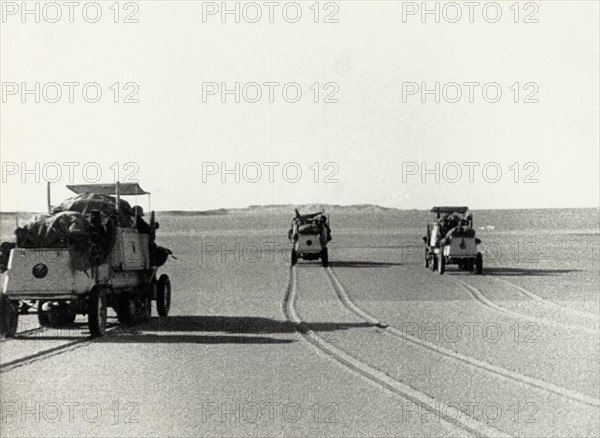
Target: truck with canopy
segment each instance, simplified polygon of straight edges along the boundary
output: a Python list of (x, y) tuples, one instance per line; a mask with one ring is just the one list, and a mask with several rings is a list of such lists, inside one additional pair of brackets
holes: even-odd
[(464, 206), (435, 206), (430, 211), (436, 214), (436, 219), (427, 225), (426, 236), (422, 237), (425, 244), (425, 267), (443, 274), (449, 264), (457, 264), (460, 270), (468, 271), (481, 276), (483, 269), (483, 258), (478, 246), (481, 242), (475, 235), (475, 231), (473, 227), (473, 216), (468, 207)]
[(328, 267), (329, 257), (327, 245), (331, 238), (330, 228), (325, 215), (323, 211), (301, 215), (296, 208), (295, 213), (288, 236), (293, 245), (291, 253), (291, 265), (295, 265), (299, 259), (310, 260), (316, 260), (321, 259), (321, 262), (324, 267)]
[(156, 301), (158, 316), (167, 317), (171, 302), (171, 284), (167, 274), (158, 275), (157, 271), (166, 261), (171, 251), (155, 244), (157, 224), (152, 210), (149, 224), (143, 220), (143, 210), (140, 206), (133, 207), (121, 197), (136, 197), (146, 195), (150, 204), (150, 194), (142, 189), (138, 183), (116, 183), (112, 184), (87, 184), (66, 186), (77, 195), (53, 207), (50, 201), (50, 184), (48, 188), (48, 213), (34, 216), (30, 221), (15, 230), (16, 242), (10, 243), (4, 283), (0, 298), (0, 334), (9, 338), (16, 334), (19, 314), (36, 313), (41, 326), (59, 328), (73, 324), (78, 314), (86, 315), (91, 337), (104, 336), (107, 326), (107, 308), (113, 308), (120, 324), (130, 325), (149, 320), (151, 316), (151, 301)]

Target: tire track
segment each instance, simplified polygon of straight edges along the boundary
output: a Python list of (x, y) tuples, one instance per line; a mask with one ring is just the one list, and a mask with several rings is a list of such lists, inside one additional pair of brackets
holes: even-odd
[[(0, 365), (0, 375), (20, 367), (28, 365), (32, 363), (47, 359), (63, 353), (69, 352), (90, 344), (97, 339), (89, 337), (82, 337), (66, 343), (30, 354), (25, 356), (5, 363)], [(34, 332), (44, 332), (45, 328), (38, 328), (22, 332), (22, 334), (26, 333), (30, 336)], [(106, 330), (106, 335), (118, 329), (119, 325)], [(13, 342), (20, 340), (12, 338)]]
[(326, 341), (308, 327), (299, 316), (295, 308), (295, 303), (297, 295), (297, 286), (296, 267), (291, 267), (288, 284), (283, 303), (283, 312), (287, 320), (291, 322), (303, 338), (329, 357), (355, 372), (384, 388), (405, 398), (440, 417), (440, 419), (451, 426), (458, 427), (477, 436), (510, 437), (510, 435), (473, 418), (466, 420), (462, 419), (464, 412), (440, 402), (432, 397), (413, 388), (391, 377), (387, 374), (361, 361), (331, 344)]
[(346, 290), (337, 277), (330, 268), (325, 268), (331, 283), (334, 288), (341, 303), (349, 310), (367, 322), (381, 328), (383, 333), (405, 340), (440, 354), (495, 374), (511, 380), (537, 388), (593, 407), (600, 407), (600, 400), (560, 386), (515, 372), (457, 352), (411, 335), (395, 327), (385, 324), (356, 305), (350, 298)]
[(594, 322), (600, 322), (600, 317), (595, 314), (590, 312), (582, 311), (565, 306), (560, 305), (554, 302), (540, 296), (530, 291), (507, 280), (500, 278), (492, 277), (488, 277), (495, 281), (503, 283), (509, 286), (531, 299), (549, 307), (581, 317), (589, 319), (594, 320)]
[(484, 295), (478, 288), (467, 283), (452, 276), (447, 276), (447, 278), (466, 289), (474, 298), (485, 306), (499, 312), (517, 319), (525, 320), (529, 322), (534, 321), (546, 325), (558, 327), (563, 329), (576, 330), (592, 335), (598, 336), (600, 334), (598, 330), (596, 330), (580, 326), (569, 324), (559, 322), (539, 317), (519, 313), (501, 306), (495, 303)]
[(26, 335), (23, 337), (26, 337), (30, 335), (45, 331), (45, 327), (39, 327), (31, 329), (25, 330), (21, 332), (16, 333), (17, 338), (4, 338), (0, 339), (0, 343), (5, 343), (14, 340), (19, 340), (19, 337)]
[[(589, 312), (577, 310), (566, 306), (563, 306), (540, 296), (505, 279), (496, 277), (488, 277), (495, 281), (503, 283), (516, 290), (531, 299), (541, 303), (549, 307), (557, 309), (578, 316), (594, 320), (594, 322), (600, 322), (600, 316), (596, 314)], [(493, 261), (497, 267), (501, 267), (500, 263), (494, 259)]]

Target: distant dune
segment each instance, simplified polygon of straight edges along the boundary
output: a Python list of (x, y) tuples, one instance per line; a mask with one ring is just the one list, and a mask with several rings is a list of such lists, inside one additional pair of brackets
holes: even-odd
[[(288, 226), (296, 207), (302, 214), (318, 211), (322, 208), (333, 223), (336, 230), (350, 229), (354, 232), (362, 232), (368, 222), (368, 228), (384, 230), (413, 229), (420, 239), (425, 229), (425, 224), (434, 219), (434, 215), (428, 210), (390, 208), (369, 204), (346, 205), (324, 204), (280, 204), (276, 205), (253, 205), (246, 208), (218, 209), (203, 211), (187, 211), (183, 210), (157, 211), (159, 221), (168, 229), (182, 226), (186, 229), (215, 229), (222, 227), (229, 229), (263, 229), (266, 219), (284, 228)], [(574, 208), (570, 209), (519, 209), (473, 210), (476, 232), (484, 237), (490, 234), (515, 233), (524, 232), (528, 236), (525, 242), (542, 241), (552, 234), (578, 234), (596, 237), (600, 234), (600, 208)], [(14, 213), (2, 212), (0, 216), (0, 235), (3, 239), (12, 238), (17, 222), (22, 226), (34, 213), (17, 212), (16, 218)], [(591, 245), (597, 245), (598, 241), (594, 240)]]
[(316, 212), (322, 210), (326, 212), (389, 212), (400, 211), (399, 209), (386, 207), (370, 204), (342, 205), (328, 204), (308, 204), (300, 205), (289, 204), (285, 205), (254, 205), (244, 208), (239, 208), (223, 209), (200, 211), (183, 211), (179, 210), (165, 211), (159, 213), (177, 216), (196, 216), (215, 215), (264, 213), (275, 214), (293, 214), (294, 209), (297, 208), (302, 213)]
[[(395, 208), (391, 208), (370, 204), (340, 205), (332, 204), (305, 204), (301, 205), (287, 204), (273, 205), (252, 205), (245, 208), (225, 208), (210, 210), (193, 211), (189, 210), (157, 210), (156, 212), (163, 215), (186, 217), (205, 216), (216, 216), (246, 214), (254, 214), (293, 215), (295, 207), (302, 213), (309, 213), (321, 211), (336, 213), (366, 213), (389, 212), (399, 212), (403, 210)], [(0, 216), (7, 218), (12, 217), (16, 214), (22, 219), (28, 218), (37, 213), (19, 211), (21, 212), (0, 212)]]
[[(429, 209), (406, 209), (389, 207), (385, 207), (373, 204), (357, 204), (349, 205), (327, 204), (281, 204), (253, 205), (243, 208), (225, 208), (210, 210), (156, 210), (158, 213), (175, 216), (214, 216), (234, 214), (258, 214), (262, 213), (275, 214), (293, 214), (295, 207), (302, 213), (309, 213), (323, 210), (327, 212), (354, 213), (385, 212), (389, 213), (410, 212), (420, 212), (429, 214)], [(472, 209), (479, 214), (484, 212), (488, 212), (493, 215), (504, 214), (511, 212), (516, 213), (527, 213), (538, 214), (542, 212), (547, 212), (550, 216), (554, 216), (566, 213), (567, 215), (574, 214), (587, 214), (597, 217), (600, 212), (600, 208), (594, 207), (592, 208), (561, 208), (539, 209), (487, 209), (481, 210), (476, 208)], [(1, 211), (0, 216), (7, 218), (12, 217), (16, 214), (20, 217), (28, 217), (41, 212), (13, 211)]]

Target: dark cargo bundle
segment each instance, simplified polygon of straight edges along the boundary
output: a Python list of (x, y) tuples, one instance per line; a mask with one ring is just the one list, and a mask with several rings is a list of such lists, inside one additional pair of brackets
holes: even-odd
[(116, 206), (116, 198), (108, 195), (88, 193), (83, 193), (67, 199), (54, 209), (54, 213), (65, 211), (72, 211), (81, 213), (88, 216), (94, 210), (99, 211), (103, 216), (111, 218), (115, 221), (118, 217), (119, 225), (128, 226), (132, 225), (133, 209), (127, 201), (120, 199), (118, 213)]
[(16, 232), (17, 246), (26, 248), (37, 247), (66, 247), (72, 241), (87, 233), (88, 226), (88, 222), (84, 215), (77, 212), (65, 211), (53, 215), (43, 214), (33, 216), (23, 227), (17, 228)]
[(307, 224), (299, 225), (298, 228), (298, 233), (303, 235), (320, 234), (321, 231), (319, 227), (316, 223), (309, 223)]
[(172, 255), (172, 251), (170, 249), (160, 246), (156, 246), (155, 244), (151, 244), (150, 253), (151, 261), (151, 265), (159, 267), (165, 264), (169, 256)]
[(52, 215), (45, 214), (33, 216), (23, 227), (16, 228), (16, 246), (27, 248), (51, 248), (56, 247), (69, 248), (71, 256), (71, 267), (75, 270), (86, 270), (105, 262), (115, 243), (115, 230), (117, 218), (120, 224), (131, 225), (131, 218), (124, 212), (131, 212), (131, 206), (125, 201), (121, 201), (119, 212), (116, 211), (114, 198), (104, 195), (82, 194), (65, 201), (55, 209)]
[[(5, 242), (0, 245), (0, 272), (5, 272), (0, 304), (0, 337), (14, 337), (18, 331), (20, 314), (31, 313), (29, 309), (33, 308), (41, 327), (60, 328), (71, 326), (79, 315), (86, 315), (90, 337), (100, 337), (106, 334), (109, 307), (114, 310), (120, 324), (127, 326), (149, 321), (152, 313), (152, 301), (156, 302), (157, 314), (163, 318), (169, 315), (171, 304), (171, 283), (168, 274), (157, 275), (157, 267), (164, 264), (172, 253), (169, 249), (157, 246), (155, 241), (158, 224), (152, 210), (148, 224), (144, 219), (143, 209), (139, 206), (132, 208), (126, 201), (118, 201), (121, 196), (151, 195), (135, 183), (117, 183), (68, 185), (67, 188), (79, 196), (68, 199), (47, 214), (36, 216), (15, 231), (16, 242)], [(51, 205), (51, 183), (47, 191), (48, 205)]]

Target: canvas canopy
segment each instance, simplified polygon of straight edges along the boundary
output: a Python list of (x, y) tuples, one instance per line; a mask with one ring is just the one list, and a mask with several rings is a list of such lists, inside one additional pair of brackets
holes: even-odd
[(67, 188), (77, 194), (91, 193), (105, 195), (115, 195), (117, 192), (117, 186), (118, 184), (119, 194), (122, 196), (149, 195), (150, 193), (143, 190), (138, 183), (109, 183), (105, 184), (93, 184), (71, 185), (67, 185)]

